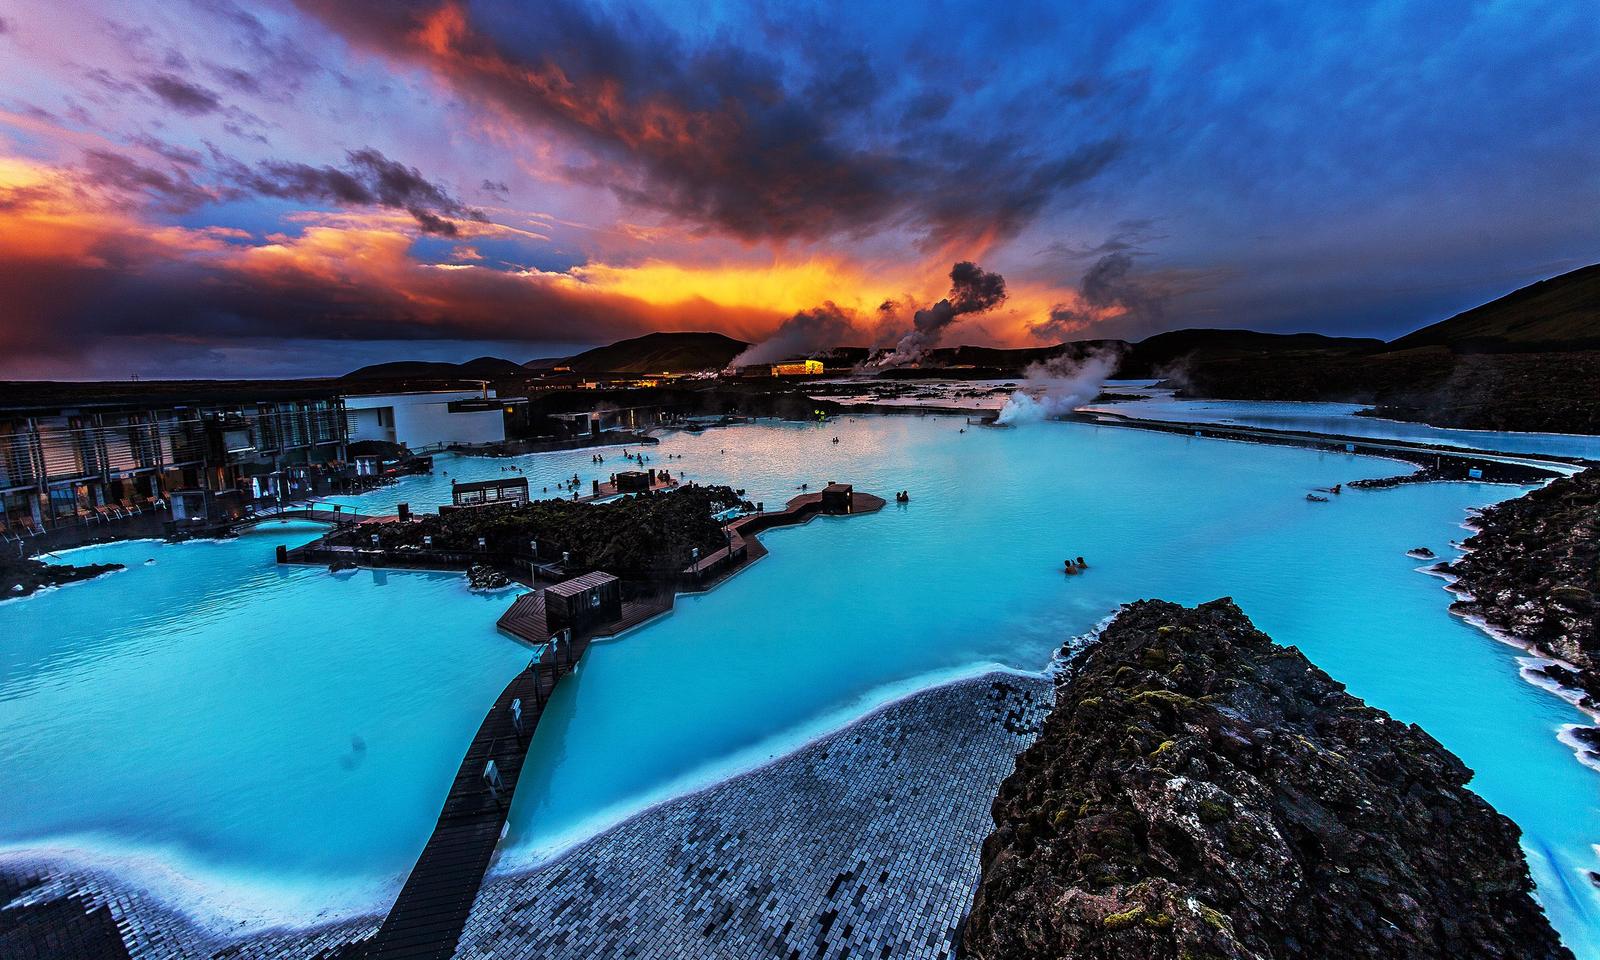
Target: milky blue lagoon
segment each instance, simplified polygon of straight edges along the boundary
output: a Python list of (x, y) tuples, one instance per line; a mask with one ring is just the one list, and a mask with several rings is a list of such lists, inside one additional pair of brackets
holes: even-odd
[[(647, 452), (652, 465), (746, 488), (751, 498), (779, 505), (801, 484), (845, 480), (882, 495), (909, 488), (911, 504), (764, 534), (772, 554), (708, 595), (681, 598), (675, 613), (618, 639), (595, 644), (541, 723), (515, 805), (501, 870), (538, 859), (660, 798), (758, 764), (889, 699), (946, 678), (998, 667), (1037, 672), (1067, 637), (1086, 632), (1124, 601), (1153, 595), (1189, 604), (1230, 594), (1268, 634), (1292, 644), (1368, 701), (1427, 729), (1478, 771), (1473, 787), (1521, 826), (1545, 907), (1575, 952), (1600, 957), (1600, 903), (1581, 872), (1600, 865), (1589, 844), (1600, 839), (1597, 780), (1554, 735), (1584, 716), (1518, 677), (1518, 652), (1447, 614), (1448, 594), (1403, 551), (1424, 544), (1447, 556), (1467, 510), (1520, 492), (1504, 485), (1425, 484), (1306, 502), (1309, 488), (1410, 469), (1390, 461), (1078, 424), (1042, 423), (1011, 430), (967, 429), (958, 417), (852, 417), (827, 425), (764, 424), (670, 436)], [(75, 552), (70, 560), (130, 562), (130, 571), (0, 606), (0, 781), (8, 785), (0, 842), (15, 849), (73, 848), (85, 862), (141, 867), (188, 902), (207, 894), (223, 915), (313, 919), (313, 904), (382, 910), (427, 837), (463, 750), (494, 696), (528, 653), (492, 628), (511, 595), (474, 596), (455, 575), (278, 569), (270, 547), (314, 534), (290, 525), (225, 543), (116, 545)], [(489, 478), (515, 462), (538, 488), (578, 472), (584, 483), (624, 466), (616, 450), (598, 467), (581, 451), (503, 460), (443, 456), (433, 477), (415, 477), (349, 502), (380, 513), (402, 500), (425, 510), (448, 498), (449, 478)], [(1083, 577), (1062, 576), (1062, 559), (1082, 554), (1092, 566)]]

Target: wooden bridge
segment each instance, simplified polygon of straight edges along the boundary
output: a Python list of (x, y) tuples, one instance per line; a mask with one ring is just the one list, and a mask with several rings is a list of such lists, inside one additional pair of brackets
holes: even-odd
[(364, 514), (346, 506), (317, 501), (300, 504), (289, 504), (282, 507), (251, 513), (236, 521), (234, 525), (244, 525), (277, 520), (303, 520), (339, 526), (371, 522), (390, 518)]
[(387, 916), (366, 947), (365, 957), (387, 960), (447, 960), (452, 957), (492, 857), (505, 828), (506, 819), (536, 725), (559, 682), (570, 673), (589, 644), (587, 639), (570, 640), (564, 639), (546, 644), (499, 695), (472, 741), (452, 783), (435, 828)]
[[(673, 608), (674, 592), (670, 589), (623, 602), (619, 619), (574, 633), (565, 630), (553, 639), (542, 590), (520, 595), (499, 619), (498, 628), (536, 646), (534, 658), (501, 692), (474, 737), (453, 780), (437, 824), (390, 911), (370, 940), (360, 947), (360, 955), (373, 960), (448, 960), (453, 956), (495, 850), (503, 834), (511, 803), (537, 723), (559, 683), (577, 666), (592, 640), (617, 635)], [(819, 493), (793, 498), (783, 511), (741, 517), (725, 526), (731, 547), (713, 564), (709, 556), (683, 572), (704, 588), (707, 574), (720, 581), (765, 552), (754, 534), (778, 525), (803, 523), (823, 512), (866, 513), (882, 509), (883, 499), (856, 492), (841, 510)], [(361, 522), (370, 519), (340, 511), (338, 523)], [(308, 508), (307, 520), (323, 512)]]

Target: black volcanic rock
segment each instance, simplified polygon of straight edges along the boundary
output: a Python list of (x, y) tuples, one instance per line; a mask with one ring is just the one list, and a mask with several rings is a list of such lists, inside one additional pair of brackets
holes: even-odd
[(0, 558), (0, 599), (30, 595), (40, 589), (91, 579), (110, 572), (124, 569), (124, 565), (117, 563), (81, 565), (53, 564), (31, 559), (17, 558)]
[(1470, 552), (1442, 568), (1458, 578), (1457, 587), (1470, 595), (1455, 605), (1456, 611), (1475, 616), (1543, 654), (1565, 660), (1577, 668), (1577, 672), (1563, 670), (1551, 675), (1586, 692), (1592, 705), (1600, 705), (1600, 533), (1600, 468), (1591, 468), (1572, 477), (1558, 479), (1523, 496), (1483, 509), (1474, 524), (1478, 532), (1465, 542)]
[[(1177, 342), (1159, 351), (1171, 354), (1170, 374), (1185, 396), (1248, 400), (1307, 400), (1374, 404), (1376, 416), (1472, 429), (1584, 433), (1600, 432), (1600, 263), (1521, 288), (1491, 302), (1374, 348), (1350, 350), (1347, 343), (1332, 349), (1289, 350), (1287, 343), (1268, 354), (1206, 348), (1182, 353)], [(1182, 337), (1184, 332), (1155, 336), (1137, 346), (1150, 350), (1164, 337)]]
[(1534, 900), (1517, 828), (1465, 787), (1471, 771), (1426, 733), (1365, 705), (1293, 649), (1275, 645), (1228, 599), (1190, 609), (1157, 600), (1130, 604), (1068, 667), (1038, 741), (1021, 755), (992, 807), (997, 828), (983, 846), (981, 883), (961, 941), (968, 960), (1157, 960), (1331, 958), (1570, 958)]
[(1297, 356), (1358, 356), (1384, 349), (1383, 341), (1374, 339), (1338, 337), (1312, 333), (1281, 334), (1235, 329), (1212, 329), (1198, 328), (1177, 330), (1154, 335), (1136, 343), (1123, 355), (1118, 372), (1119, 377), (1136, 378), (1163, 376), (1188, 364), (1207, 361), (1243, 359), (1270, 359), (1274, 361)]

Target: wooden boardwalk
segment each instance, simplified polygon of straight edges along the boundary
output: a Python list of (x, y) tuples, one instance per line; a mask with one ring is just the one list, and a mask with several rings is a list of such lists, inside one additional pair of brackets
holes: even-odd
[[(447, 960), (453, 956), (499, 840), (537, 723), (556, 686), (578, 664), (592, 639), (617, 635), (673, 608), (674, 591), (670, 589), (624, 602), (619, 620), (586, 629), (579, 635), (563, 634), (564, 642), (551, 642), (542, 589), (518, 597), (496, 623), (500, 630), (536, 646), (537, 656), (503, 689), (474, 737), (452, 783), (435, 828), (385, 920), (359, 953), (375, 960)], [(705, 560), (684, 571), (701, 582), (722, 580), (765, 552), (754, 534), (775, 526), (805, 522), (822, 512), (821, 495), (814, 494), (793, 498), (782, 512), (742, 517), (726, 527), (737, 556), (727, 550), (713, 571)], [(853, 513), (874, 512), (885, 504), (881, 498), (857, 493)], [(493, 789), (486, 780), (486, 767), (492, 762), (499, 778)], [(521, 725), (516, 722), (512, 703), (520, 701)]]
[[(533, 733), (551, 694), (581, 657), (589, 642), (581, 638), (570, 645), (544, 645), (535, 660), (503, 689), (476, 734), (455, 777), (434, 830), (389, 913), (365, 949), (364, 956), (384, 960), (447, 960), (452, 956), (502, 833)], [(501, 784), (492, 790), (485, 781), (485, 767), (493, 761)], [(513, 701), (520, 701), (522, 721), (520, 731), (514, 718)]]

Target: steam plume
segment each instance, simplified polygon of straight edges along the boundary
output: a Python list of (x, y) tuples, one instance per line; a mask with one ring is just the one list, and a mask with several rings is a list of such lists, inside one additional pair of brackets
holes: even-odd
[(1120, 358), (1119, 351), (1112, 349), (1097, 349), (1080, 358), (1065, 355), (1030, 365), (1025, 372), (1026, 385), (1012, 394), (1000, 411), (996, 422), (1003, 425), (1018, 425), (1061, 416), (1094, 398), (1105, 378), (1114, 371)]
[(900, 337), (893, 351), (875, 362), (874, 366), (900, 366), (917, 362), (938, 345), (945, 331), (960, 316), (989, 310), (1006, 299), (1005, 281), (1001, 275), (985, 271), (971, 261), (963, 261), (954, 265), (950, 273), (951, 285), (949, 297), (914, 314), (912, 330)]
[(742, 366), (772, 362), (814, 355), (851, 342), (859, 337), (852, 314), (827, 300), (823, 305), (797, 313), (783, 322), (767, 339), (746, 349), (729, 363), (725, 372), (731, 372)]

